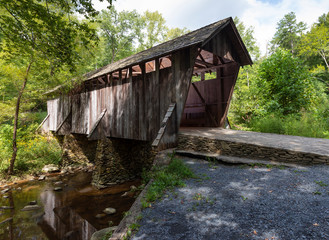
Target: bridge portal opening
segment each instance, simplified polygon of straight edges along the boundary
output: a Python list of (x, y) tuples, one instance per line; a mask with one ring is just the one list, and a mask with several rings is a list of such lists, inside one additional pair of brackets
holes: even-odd
[(232, 60), (230, 56), (221, 57), (213, 53), (203, 49), (199, 49), (195, 64), (190, 86), (184, 108), (181, 120), (181, 127), (224, 127), (227, 123), (227, 115), (231, 98), (239, 69), (239, 64)]

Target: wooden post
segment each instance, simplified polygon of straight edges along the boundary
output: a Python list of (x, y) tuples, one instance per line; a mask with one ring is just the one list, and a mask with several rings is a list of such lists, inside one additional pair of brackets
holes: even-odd
[(205, 72), (201, 72), (200, 76), (201, 74), (201, 81), (204, 81), (205, 79)]

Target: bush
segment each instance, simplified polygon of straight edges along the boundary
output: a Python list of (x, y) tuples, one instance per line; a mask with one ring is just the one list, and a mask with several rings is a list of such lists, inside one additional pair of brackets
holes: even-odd
[[(16, 172), (23, 172), (32, 173), (38, 171), (40, 171), (43, 166), (47, 164), (59, 164), (61, 157), (61, 149), (57, 141), (51, 136), (45, 136), (35, 133), (38, 124), (34, 123), (33, 124), (21, 126), (18, 130), (18, 134), (17, 143), (18, 149), (17, 156), (14, 168)], [(4, 124), (0, 126), (0, 162), (0, 171), (4, 172), (8, 169), (12, 152), (12, 138), (13, 126), (9, 124)]]

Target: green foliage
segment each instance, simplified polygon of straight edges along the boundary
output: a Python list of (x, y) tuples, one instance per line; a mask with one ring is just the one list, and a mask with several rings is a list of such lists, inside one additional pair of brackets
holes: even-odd
[(247, 29), (243, 22), (242, 23), (238, 17), (234, 17), (234, 22), (243, 41), (247, 49), (253, 60), (258, 60), (260, 56), (260, 50), (257, 44), (256, 40), (253, 35), (254, 34), (254, 30), (253, 27), (248, 27)]
[(303, 22), (297, 22), (295, 13), (293, 12), (289, 12), (291, 13), (286, 14), (283, 19), (280, 20), (277, 25), (277, 30), (271, 42), (272, 46), (272, 51), (276, 51), (274, 50), (279, 47), (282, 48), (289, 50), (290, 52), (294, 54), (302, 33), (306, 30), (306, 24)]
[[(315, 61), (317, 58), (323, 61), (323, 62), (327, 68), (328, 71), (329, 69), (329, 62), (328, 64), (329, 58), (329, 27), (324, 24), (318, 25), (315, 24), (308, 33), (302, 36), (301, 41), (298, 47), (298, 54), (304, 58), (308, 59), (310, 64), (311, 65), (315, 65), (313, 64), (321, 61)], [(310, 59), (312, 60), (314, 61), (310, 61)]]
[(142, 18), (143, 18), (143, 23), (146, 29), (146, 34), (145, 32), (144, 38), (147, 40), (141, 44), (141, 47), (145, 49), (153, 47), (155, 45), (160, 43), (164, 41), (168, 29), (167, 28), (165, 24), (165, 20), (162, 15), (162, 14), (157, 11), (153, 12), (151, 12), (147, 10), (144, 14)]
[(258, 73), (258, 82), (257, 82), (259, 90), (262, 95), (262, 104), (267, 112), (278, 112), (283, 114), (298, 113), (302, 108), (309, 109), (313, 106), (317, 96), (314, 95), (314, 86), (311, 81), (311, 76), (309, 72), (302, 62), (297, 58), (292, 56), (291, 52), (281, 49), (277, 49), (276, 52), (261, 63)]
[(329, 12), (326, 14), (321, 15), (318, 19), (318, 23), (315, 24), (319, 25), (317, 26), (324, 25), (329, 28)]
[(127, 11), (117, 12), (113, 6), (110, 10), (103, 10), (98, 17), (99, 27), (101, 31), (102, 40), (100, 47), (103, 49), (100, 53), (101, 56), (98, 62), (98, 66), (100, 67), (131, 55), (135, 52), (134, 45), (142, 38), (142, 34), (141, 29), (143, 29), (142, 17), (138, 14), (136, 10), (132, 11)]
[(184, 161), (174, 158), (173, 157), (170, 163), (166, 168), (158, 169), (154, 170), (156, 171), (150, 173), (150, 178), (154, 179), (153, 183), (150, 186), (146, 195), (146, 202), (143, 203), (144, 208), (150, 204), (147, 203), (153, 202), (162, 196), (165, 190), (178, 186), (183, 186), (184, 184), (183, 179), (189, 178), (194, 176), (193, 172), (182, 162)]
[(178, 37), (188, 33), (189, 32), (191, 32), (186, 28), (181, 28), (183, 29), (177, 28), (170, 28), (167, 32), (165, 37), (164, 39), (165, 41), (169, 41), (170, 40)]
[(252, 67), (248, 66), (245, 67), (240, 70), (234, 91), (230, 107), (229, 116), (230, 122), (231, 120), (231, 125), (235, 126), (239, 126), (238, 128), (242, 128), (243, 123), (248, 123), (254, 115), (261, 113), (263, 108), (261, 107), (259, 99), (262, 97), (259, 95), (259, 91), (257, 83), (257, 75), (259, 67), (259, 63), (257, 61)]
[(297, 114), (292, 114), (285, 116), (283, 116), (277, 113), (262, 117), (256, 117), (249, 123), (249, 127), (254, 131), (269, 133), (273, 133), (290, 135), (299, 136), (309, 137), (324, 138), (329, 138), (329, 118), (324, 118), (323, 114), (318, 115), (313, 112), (303, 112), (301, 115)]
[(317, 65), (317, 66), (313, 68), (310, 72), (312, 76), (316, 81), (313, 82), (318, 84), (316, 86), (321, 90), (329, 96), (329, 71), (325, 69), (325, 67), (321, 65)]
[[(61, 157), (61, 149), (56, 140), (49, 136), (45, 136), (34, 133), (38, 125), (35, 123), (29, 124), (21, 126), (18, 130), (18, 139), (17, 143), (19, 148), (18, 153), (17, 161), (15, 167), (16, 172), (19, 173), (25, 172), (26, 173), (31, 173), (40, 171), (43, 166), (47, 164), (59, 164)], [(9, 124), (2, 124), (0, 127), (0, 170), (2, 173), (8, 168), (11, 155), (11, 151), (12, 137), (13, 126)]]

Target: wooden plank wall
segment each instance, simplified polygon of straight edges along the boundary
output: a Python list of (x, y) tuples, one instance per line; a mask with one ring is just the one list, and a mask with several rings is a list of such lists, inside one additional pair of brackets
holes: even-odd
[[(88, 134), (104, 109), (107, 111), (95, 131), (91, 135), (91, 139), (98, 139), (109, 137), (153, 141), (157, 133), (160, 128), (160, 124), (165, 115), (170, 104), (177, 102), (174, 128), (177, 134), (193, 71), (194, 62), (197, 54), (197, 46), (193, 47), (184, 49), (172, 54), (172, 67), (161, 69), (159, 67), (158, 58), (156, 61), (155, 71), (149, 73), (145, 73), (145, 63), (140, 65), (143, 74), (133, 77), (130, 73), (127, 78), (120, 73), (119, 81), (110, 79), (108, 83), (100, 88), (78, 94), (71, 97), (64, 96), (53, 100), (48, 101), (48, 112), (50, 115), (50, 130), (55, 131), (58, 126), (72, 110), (72, 116), (67, 120), (72, 122), (70, 130), (61, 130), (62, 134), (76, 133), (83, 134)], [(172, 136), (166, 141), (172, 141)]]
[(56, 131), (58, 123), (57, 125), (57, 121), (58, 109), (59, 98), (55, 99), (49, 100), (47, 102), (47, 110), (49, 115), (50, 113), (49, 121), (49, 130), (52, 131)]
[[(202, 101), (194, 88), (190, 86), (182, 120), (180, 125), (186, 127), (190, 126), (201, 127), (223, 127), (225, 123), (225, 118), (226, 118), (231, 98), (235, 84), (239, 68), (239, 66), (236, 62), (236, 64), (231, 64), (226, 67), (218, 69), (217, 74), (217, 78), (210, 80), (195, 82), (194, 84), (197, 89), (202, 96), (206, 103), (204, 107)], [(214, 122), (210, 117), (208, 111), (214, 117), (216, 124)]]

